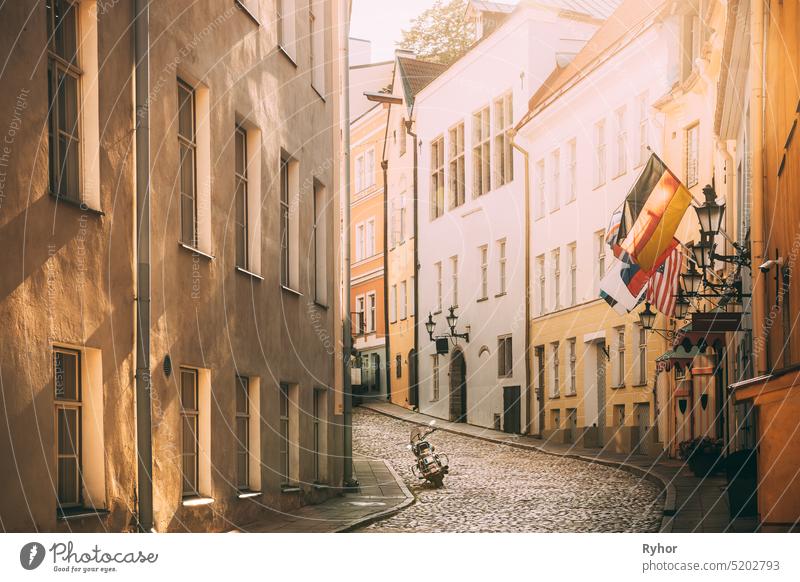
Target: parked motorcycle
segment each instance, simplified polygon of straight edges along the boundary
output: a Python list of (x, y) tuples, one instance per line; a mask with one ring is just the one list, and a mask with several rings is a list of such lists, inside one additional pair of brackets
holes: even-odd
[(427, 426), (415, 427), (411, 432), (410, 443), (408, 447), (416, 457), (416, 463), (412, 468), (412, 472), (418, 479), (428, 481), (437, 488), (442, 487), (444, 477), (449, 471), (449, 459), (445, 453), (435, 453), (435, 447), (430, 444), (426, 438), (438, 429), (434, 426), (436, 421), (432, 420)]

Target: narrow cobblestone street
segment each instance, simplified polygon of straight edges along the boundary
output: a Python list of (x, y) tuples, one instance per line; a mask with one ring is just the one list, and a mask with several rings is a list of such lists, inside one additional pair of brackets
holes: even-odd
[(413, 492), (416, 502), (398, 514), (365, 527), (362, 532), (651, 532), (659, 529), (663, 501), (656, 486), (629, 473), (606, 466), (493, 444), (488, 442), (441, 431), (433, 434), (430, 440), (439, 452), (445, 452), (450, 458), (450, 471), (443, 489), (436, 490), (419, 483), (411, 474), (412, 454), (406, 449), (412, 424), (363, 409), (355, 409), (353, 416), (354, 454), (387, 459)]

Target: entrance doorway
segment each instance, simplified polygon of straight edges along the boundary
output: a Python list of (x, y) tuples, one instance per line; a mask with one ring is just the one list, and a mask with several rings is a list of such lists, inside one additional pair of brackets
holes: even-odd
[(596, 343), (596, 356), (597, 368), (596, 372), (597, 392), (597, 407), (598, 415), (597, 419), (598, 435), (599, 441), (602, 445), (605, 441), (606, 411), (606, 383), (607, 355), (605, 340)]
[(506, 386), (503, 392), (504, 402), (503, 425), (503, 431), (507, 433), (520, 434), (521, 430), (521, 391), (520, 386)]
[(545, 423), (545, 406), (544, 395), (545, 379), (544, 356), (544, 346), (537, 346), (535, 349), (535, 354), (537, 365), (537, 382), (536, 393), (539, 410), (538, 418), (539, 434), (540, 434), (544, 431)]
[(417, 407), (419, 403), (419, 395), (418, 376), (416, 354), (415, 350), (413, 349), (409, 352), (408, 359), (409, 383), (409, 404), (413, 407)]
[(574, 443), (577, 436), (577, 409), (571, 408), (566, 410), (566, 422), (564, 442), (567, 443)]
[(634, 454), (647, 454), (647, 448), (646, 444), (648, 435), (650, 431), (650, 408), (648, 403), (640, 403), (636, 405), (636, 417), (635, 421), (638, 429), (638, 441), (635, 448)]
[(450, 401), (450, 420), (454, 422), (467, 422), (467, 387), (466, 364), (463, 352), (459, 349), (453, 351), (451, 358), (450, 369), (450, 389), (449, 393)]

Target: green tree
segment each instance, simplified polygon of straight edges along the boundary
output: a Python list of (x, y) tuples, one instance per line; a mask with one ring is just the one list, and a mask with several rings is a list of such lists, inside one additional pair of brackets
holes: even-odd
[(474, 41), (474, 25), (465, 21), (466, 5), (466, 0), (451, 0), (446, 3), (441, 0), (436, 0), (433, 6), (425, 11), (412, 21), (410, 29), (402, 31), (403, 38), (400, 44), (401, 48), (413, 51), (419, 58), (448, 65), (457, 59), (466, 52)]

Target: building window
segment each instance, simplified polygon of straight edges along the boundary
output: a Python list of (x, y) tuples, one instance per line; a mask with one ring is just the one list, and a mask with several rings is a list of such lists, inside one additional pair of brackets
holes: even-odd
[(625, 327), (616, 328), (616, 367), (615, 386), (620, 387), (625, 386)]
[(402, 156), (406, 154), (407, 148), (407, 143), (408, 135), (407, 130), (406, 119), (401, 117), (400, 122), (400, 128), (399, 155)]
[(399, 222), (399, 241), (401, 242), (405, 240), (406, 236), (406, 227), (407, 217), (406, 219), (407, 212), (406, 199), (405, 195), (401, 195), (400, 199)]
[(328, 210), (327, 189), (320, 182), (314, 181), (314, 221), (313, 230), (314, 252), (314, 279), (315, 299), (318, 304), (327, 305), (328, 269), (328, 261), (327, 257), (328, 241), (327, 214)]
[(495, 158), (494, 162), (495, 188), (513, 181), (513, 146), (508, 132), (513, 128), (513, 109), (512, 94), (508, 93), (494, 102), (494, 152)]
[(617, 141), (617, 150), (616, 171), (615, 176), (619, 176), (627, 172), (627, 142), (626, 107), (623, 106), (616, 111), (615, 115), (616, 119)]
[(197, 160), (197, 147), (195, 130), (196, 124), (196, 112), (195, 93), (193, 88), (179, 79), (178, 84), (179, 105), (178, 120), (178, 138), (180, 150), (181, 228), (181, 240), (184, 244), (194, 247), (198, 247), (197, 216), (197, 190), (196, 186), (197, 176), (196, 168)]
[(545, 162), (543, 158), (536, 163), (536, 177), (537, 181), (536, 186), (536, 218), (542, 218), (545, 213), (546, 180), (545, 175)]
[(289, 395), (290, 388), (289, 384), (281, 383), (279, 387), (279, 436), (280, 444), (279, 448), (280, 456), (280, 477), (282, 486), (290, 483), (291, 469), (290, 462), (290, 393)]
[(551, 353), (552, 357), (551, 361), (552, 371), (552, 377), (551, 396), (555, 398), (559, 396), (560, 392), (559, 364), (559, 342), (551, 342)]
[(312, 433), (313, 443), (313, 475), (315, 484), (324, 482), (324, 472), (323, 468), (325, 448), (325, 432), (327, 412), (326, 408), (327, 398), (326, 390), (317, 388), (314, 391), (313, 399), (312, 420), (313, 429)]
[(458, 256), (451, 257), (452, 281), (452, 306), (457, 308), (459, 303), (458, 300)]
[(374, 218), (370, 218), (366, 223), (365, 252), (363, 258), (368, 258), (374, 256), (376, 253), (375, 222)]
[(648, 116), (648, 97), (646, 93), (639, 96), (638, 102), (639, 116), (639, 149), (637, 166), (643, 165), (647, 160), (649, 156), (649, 152), (648, 148), (649, 144), (648, 125), (649, 125)]
[(46, 3), (47, 8), (49, 109), (48, 114), (49, 160), (49, 188), (54, 195), (78, 202), (81, 200), (80, 181), (81, 142), (79, 113), (81, 108), (81, 71), (78, 60), (79, 46), (78, 5), (68, 0), (51, 0)]
[(282, 156), (280, 167), (280, 225), (281, 247), (281, 284), (285, 287), (295, 289), (299, 287), (297, 279), (297, 271), (299, 236), (297, 211), (299, 200), (299, 192), (298, 175), (299, 162), (287, 156)]
[(407, 287), (407, 281), (401, 281), (400, 286), (400, 319), (404, 321), (407, 317), (408, 300)]
[(82, 374), (80, 352), (61, 348), (54, 348), (54, 388), (56, 427), (57, 483), (58, 503), (61, 508), (78, 506), (82, 504), (81, 483), (83, 474), (82, 459), (82, 418), (83, 394), (81, 378)]
[(243, 127), (237, 125), (234, 132), (235, 152), (235, 217), (236, 265), (244, 268), (248, 268), (248, 187), (247, 164), (247, 134)]
[(683, 15), (681, 26), (681, 79), (685, 81), (691, 74), (695, 67), (695, 63), (700, 55), (701, 31), (701, 21), (697, 9), (695, 8), (688, 13)]
[(570, 282), (570, 306), (575, 306), (577, 303), (577, 251), (576, 242), (569, 245), (569, 260)]
[(250, 453), (250, 397), (249, 378), (236, 375), (236, 411), (237, 465), (237, 487), (241, 490), (249, 489), (250, 485), (249, 463)]
[(455, 127), (449, 130), (449, 175), (450, 197), (450, 207), (453, 208), (460, 206), (465, 202), (465, 170), (464, 147), (464, 123), (462, 122)]
[(687, 189), (697, 185), (699, 179), (698, 175), (699, 169), (699, 124), (694, 124), (685, 130), (685, 161), (686, 183)]
[(369, 292), (367, 295), (367, 305), (366, 328), (367, 333), (372, 333), (376, 331), (376, 309), (377, 305), (375, 292)]
[(296, 0), (276, 0), (276, 19), (278, 23), (278, 44), (283, 51), (292, 61), (296, 62), (296, 28), (295, 24), (296, 12)]
[(431, 401), (437, 401), (440, 396), (440, 369), (439, 354), (432, 354), (432, 396)]
[(365, 302), (365, 298), (362, 294), (356, 297), (356, 306), (355, 310), (356, 316), (356, 331), (357, 335), (362, 335), (366, 333), (366, 325)]
[(595, 124), (594, 129), (595, 157), (594, 180), (594, 186), (598, 187), (604, 184), (606, 180), (606, 141), (605, 120), (601, 120)]
[(498, 253), (498, 264), (499, 290), (498, 294), (502, 295), (506, 293), (506, 266), (507, 262), (506, 253), (506, 239), (502, 239), (497, 241)]
[(567, 341), (568, 345), (569, 369), (569, 378), (568, 395), (574, 395), (577, 393), (576, 374), (576, 365), (577, 361), (576, 352), (576, 338), (572, 338)]
[(595, 233), (595, 247), (596, 255), (595, 253), (597, 267), (596, 276), (596, 281), (598, 286), (606, 272), (606, 267), (605, 262), (606, 254), (605, 231), (601, 230)]
[(323, 98), (325, 94), (325, 66), (326, 62), (325, 45), (326, 19), (325, 21), (325, 8), (323, 0), (311, 0), (309, 3), (309, 28), (310, 44), (309, 51), (310, 59), (311, 81), (312, 86)]
[(182, 492), (184, 496), (195, 496), (199, 494), (199, 405), (198, 382), (198, 371), (194, 369), (181, 368), (181, 407), (182, 429), (182, 463), (183, 485)]
[(577, 187), (577, 175), (576, 171), (577, 155), (576, 140), (574, 139), (568, 143), (567, 148), (568, 155), (567, 164), (567, 190), (568, 202), (574, 201), (576, 199)]
[(364, 259), (366, 255), (366, 246), (365, 225), (363, 222), (357, 224), (355, 228), (355, 257), (356, 261), (360, 261)]
[(498, 361), (498, 377), (513, 377), (513, 351), (512, 336), (509, 336), (498, 337), (497, 363)]
[(442, 312), (443, 294), (443, 271), (441, 261), (434, 264), (436, 279), (436, 312)]
[(402, 378), (402, 355), (397, 353), (396, 358), (396, 363), (395, 367), (396, 373), (396, 378)]
[(551, 204), (550, 211), (552, 212), (558, 209), (560, 205), (560, 151), (557, 149), (552, 152), (550, 165), (551, 175), (551, 182), (550, 186), (551, 196)]
[(553, 272), (553, 305), (555, 310), (561, 309), (560, 296), (560, 249), (554, 249), (551, 253), (551, 264)]
[(490, 109), (487, 107), (473, 114), (472, 125), (473, 142), (473, 197), (477, 197), (486, 193), (491, 189), (491, 168), (490, 145)]
[(643, 385), (647, 384), (647, 338), (646, 331), (640, 324), (638, 327), (638, 384)]
[(397, 322), (397, 285), (393, 284), (390, 288), (390, 299), (389, 303), (390, 319), (391, 322)]
[(623, 427), (625, 423), (625, 404), (620, 404), (618, 405), (614, 405), (613, 411), (614, 421), (615, 426), (619, 427)]
[(372, 148), (362, 153), (356, 157), (355, 170), (355, 181), (356, 193), (359, 193), (375, 185), (375, 150)]
[(539, 315), (542, 315), (546, 313), (546, 284), (545, 263), (545, 259), (544, 255), (539, 255), (536, 260), (536, 266), (538, 274), (538, 284), (539, 306)]
[(411, 276), (410, 280), (409, 291), (409, 315), (414, 317), (415, 313), (416, 304), (415, 301), (415, 278)]
[(442, 216), (444, 209), (445, 184), (444, 179), (444, 141), (443, 137), (439, 137), (432, 142), (431, 149), (431, 220)]
[(488, 245), (483, 245), (479, 247), (480, 261), (480, 270), (481, 292), (479, 299), (480, 300), (488, 298)]

